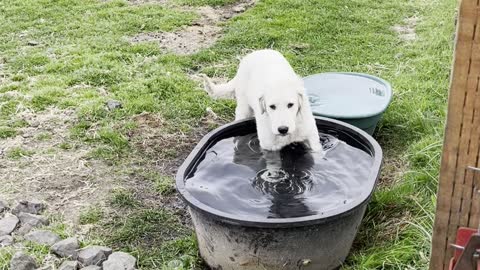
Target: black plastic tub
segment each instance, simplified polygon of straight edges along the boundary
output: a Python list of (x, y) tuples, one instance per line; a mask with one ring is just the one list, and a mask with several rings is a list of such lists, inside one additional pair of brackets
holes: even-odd
[(319, 214), (302, 217), (288, 218), (247, 218), (225, 213), (204, 204), (191, 195), (185, 187), (185, 181), (194, 170), (209, 148), (221, 139), (242, 135), (256, 131), (254, 119), (239, 121), (220, 127), (206, 135), (193, 150), (180, 168), (176, 176), (176, 184), (178, 192), (187, 204), (194, 224), (201, 256), (212, 269), (231, 270), (260, 270), (299, 269), (328, 270), (335, 269), (341, 266), (348, 254), (377, 181), (382, 161), (382, 150), (376, 141), (364, 131), (351, 125), (339, 121), (321, 117), (316, 117), (317, 128), (323, 133), (333, 135), (343, 141), (372, 155), (373, 161), (369, 179), (365, 179), (365, 184), (370, 187), (351, 203)]

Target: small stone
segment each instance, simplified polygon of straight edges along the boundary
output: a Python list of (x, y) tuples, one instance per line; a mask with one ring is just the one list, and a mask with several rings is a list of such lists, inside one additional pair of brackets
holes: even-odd
[(37, 243), (35, 244), (46, 245), (51, 246), (60, 241), (61, 241), (61, 238), (56, 234), (50, 231), (42, 230), (36, 230), (38, 231), (31, 232), (26, 235), (25, 234), (25, 239), (32, 242)]
[(29, 224), (33, 226), (34, 227), (36, 227), (44, 225), (48, 225), (49, 223), (47, 218), (43, 216), (27, 213), (21, 212), (17, 215), (22, 225)]
[(37, 268), (36, 263), (34, 259), (30, 256), (27, 254), (23, 252), (19, 252), (15, 253), (10, 263), (10, 269), (15, 270), (33, 270)]
[(79, 263), (76, 261), (64, 261), (60, 266), (58, 269), (59, 270), (77, 270), (79, 267)]
[(23, 224), (25, 225), (21, 225), (19, 229), (17, 230), (16, 234), (23, 236), (29, 233), (34, 227), (33, 225), (29, 224)]
[(13, 245), (14, 241), (13, 237), (9, 235), (3, 235), (5, 236), (0, 236), (0, 247), (4, 247)]
[(23, 133), (20, 135), (24, 138), (32, 138), (33, 136), (33, 134), (29, 133)]
[(37, 200), (25, 201), (27, 200), (23, 200), (18, 203), (18, 204), (12, 211), (12, 213), (17, 215), (18, 214), (22, 212), (27, 213), (38, 215), (39, 214), (45, 209), (45, 204)]
[(32, 41), (28, 41), (27, 44), (30, 46), (35, 46), (39, 45), (39, 42), (38, 41), (30, 40)]
[(73, 237), (62, 240), (56, 243), (51, 247), (51, 251), (55, 254), (61, 257), (67, 257), (76, 258), (76, 254), (77, 254), (76, 250), (79, 248), (79, 244), (77, 238)]
[(110, 254), (112, 254), (112, 249), (111, 249), (107, 247), (97, 246), (91, 246), (81, 249), (78, 253), (78, 260), (83, 266), (96, 265), (100, 265), (107, 259)]
[(115, 252), (109, 256), (108, 260), (103, 263), (103, 270), (135, 270), (136, 264), (136, 258), (129, 254), (124, 252)]
[(241, 5), (240, 6), (236, 6), (232, 8), (232, 12), (233, 11), (237, 13), (241, 13), (245, 11), (246, 10), (245, 6)]
[(7, 235), (11, 234), (15, 229), (17, 226), (19, 222), (19, 220), (16, 216), (12, 215), (9, 215), (0, 220), (0, 236)]
[(311, 263), (311, 259), (305, 259), (302, 261), (302, 265), (305, 266), (309, 265)]
[(114, 100), (110, 100), (106, 102), (107, 108), (110, 110), (119, 109), (117, 108), (122, 108), (122, 104), (118, 101)]
[(295, 43), (290, 45), (291, 48), (297, 50), (304, 50), (310, 48), (310, 44), (306, 43)]
[(92, 266), (88, 266), (80, 269), (81, 270), (101, 270), (102, 268), (98, 266), (96, 266), (90, 265)]
[(54, 266), (50, 265), (46, 266), (44, 266), (40, 268), (35, 269), (37, 270), (55, 270)]

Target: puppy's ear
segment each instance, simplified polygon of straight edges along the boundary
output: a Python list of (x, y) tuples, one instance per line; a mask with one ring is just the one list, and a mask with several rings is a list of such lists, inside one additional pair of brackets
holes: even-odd
[(266, 111), (266, 105), (265, 103), (264, 96), (261, 96), (259, 99), (259, 105), (261, 113), (262, 114), (264, 114)]
[(303, 93), (300, 93), (299, 91), (298, 96), (298, 108), (297, 115), (300, 114), (304, 105), (303, 103), (304, 101), (304, 97)]

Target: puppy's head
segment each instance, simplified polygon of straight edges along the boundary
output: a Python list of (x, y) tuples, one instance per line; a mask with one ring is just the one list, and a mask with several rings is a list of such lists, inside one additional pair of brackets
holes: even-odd
[(264, 95), (259, 98), (260, 107), (262, 114), (267, 114), (270, 121), (272, 133), (279, 136), (286, 136), (293, 133), (296, 129), (297, 119), (300, 116), (304, 101), (304, 89), (303, 82), (299, 77), (299, 80), (285, 82), (277, 84), (264, 92)]

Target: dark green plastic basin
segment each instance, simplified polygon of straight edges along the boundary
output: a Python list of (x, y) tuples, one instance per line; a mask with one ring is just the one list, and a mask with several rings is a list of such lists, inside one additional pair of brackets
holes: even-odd
[(390, 84), (383, 79), (370, 75), (358, 73), (331, 72), (312, 75), (304, 78), (305, 87), (311, 104), (313, 114), (316, 115), (336, 119), (353, 125), (363, 130), (372, 135), (385, 110), (386, 110), (392, 99), (392, 90)]

